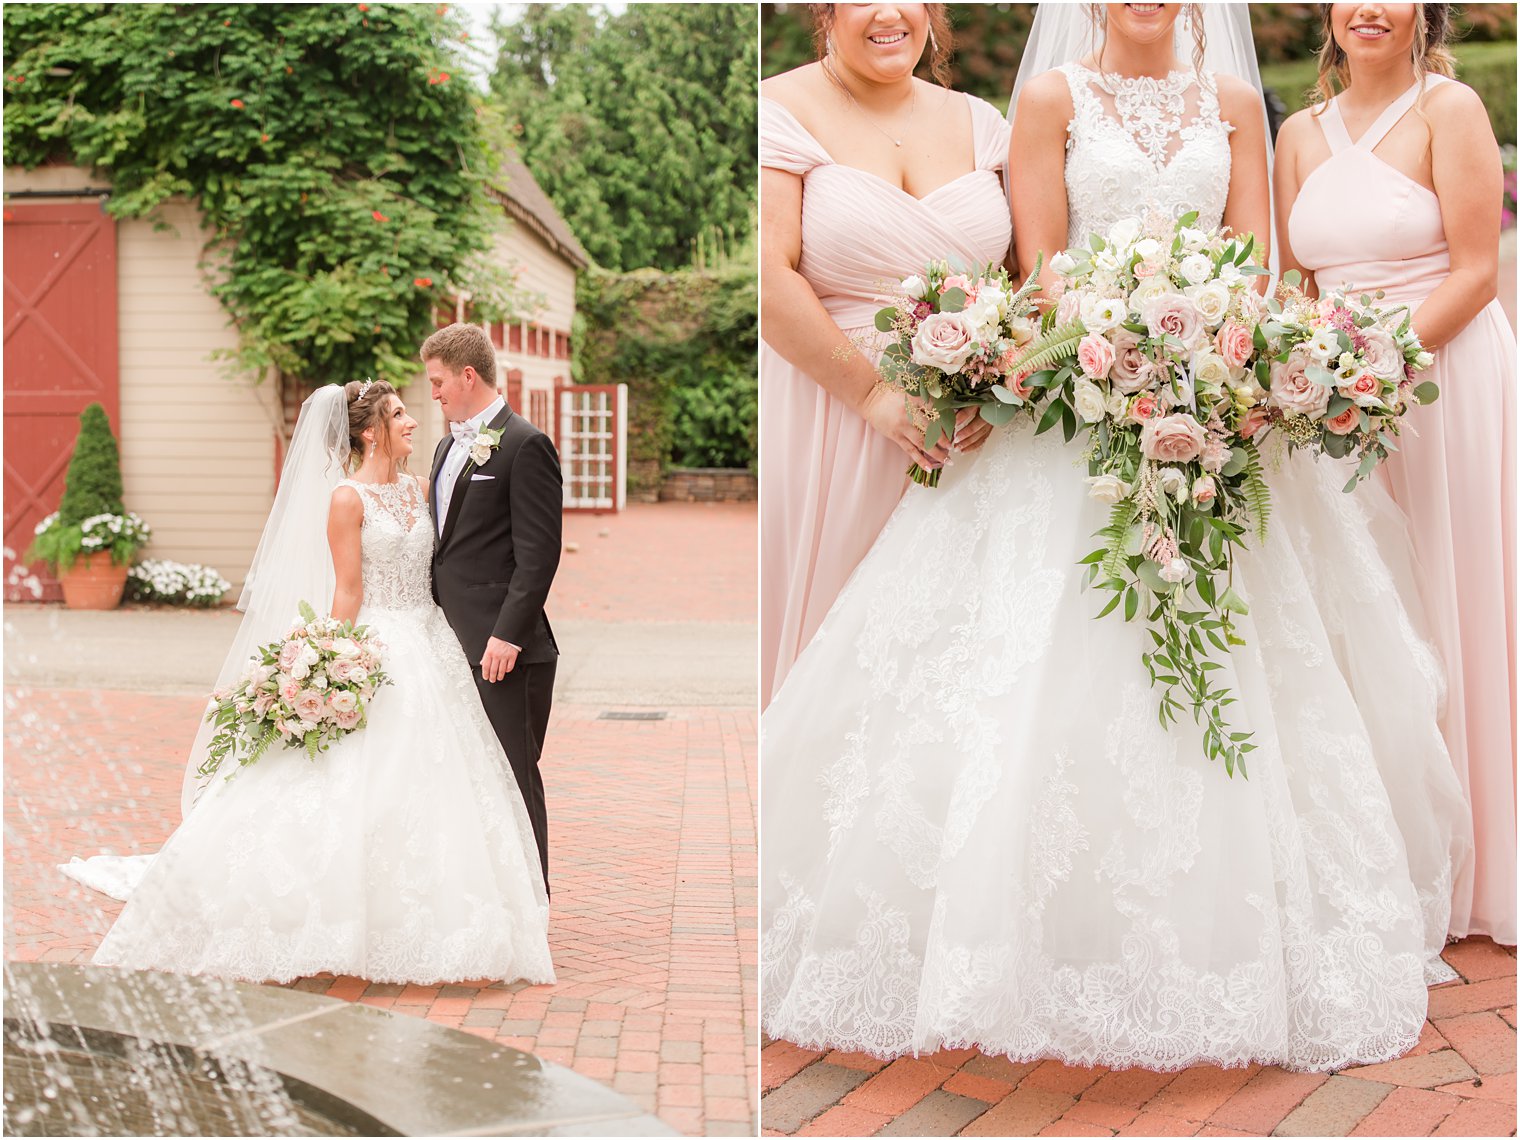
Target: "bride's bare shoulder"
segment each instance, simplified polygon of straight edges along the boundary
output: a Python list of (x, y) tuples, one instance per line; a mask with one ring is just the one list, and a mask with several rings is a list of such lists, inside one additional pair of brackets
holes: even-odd
[(1017, 115), (1028, 113), (1040, 116), (1064, 117), (1063, 122), (1071, 116), (1073, 109), (1070, 87), (1064, 73), (1058, 69), (1052, 69), (1033, 77), (1024, 84), (1017, 101)]

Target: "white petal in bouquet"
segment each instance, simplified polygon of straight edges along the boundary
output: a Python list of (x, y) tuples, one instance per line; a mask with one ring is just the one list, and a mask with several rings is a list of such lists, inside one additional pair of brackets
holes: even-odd
[(309, 603), (300, 602), (300, 618), (284, 637), (256, 649), (245, 672), (233, 684), (214, 693), (206, 719), (215, 723), (218, 730), (210, 741), (208, 758), (197, 771), (209, 777), (229, 758), (244, 767), (255, 762), (278, 740), (289, 748), (303, 748), (312, 759), (340, 738), (365, 727), (368, 704), (378, 687), (391, 682), (381, 668), (384, 646), (366, 627), (316, 616)]
[[(985, 422), (1003, 425), (1028, 404), (1029, 390), (1007, 385), (1019, 349), (1031, 340), (1037, 328), (1037, 310), (1030, 299), (1035, 290), (1034, 277), (1016, 290), (1005, 270), (992, 264), (976, 274), (953, 273), (945, 261), (933, 262), (922, 276), (914, 275), (899, 282), (900, 299), (876, 314), (875, 328), (895, 336), (881, 356), (881, 375), (921, 408), (926, 419), (924, 450), (954, 437), (956, 412), (974, 406)], [(940, 471), (927, 472), (915, 462), (908, 475), (921, 485), (937, 486)]]

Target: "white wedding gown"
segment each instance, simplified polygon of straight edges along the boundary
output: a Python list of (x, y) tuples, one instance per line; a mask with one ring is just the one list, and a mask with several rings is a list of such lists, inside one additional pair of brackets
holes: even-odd
[(127, 863), (110, 859), (79, 860), (65, 868), (76, 879), (119, 896), (130, 889), (128, 903), (92, 959), (98, 964), (281, 982), (326, 971), (382, 982), (442, 983), (484, 978), (545, 983), (555, 980), (546, 936), (548, 905), (529, 819), (504, 754), (488, 722), (458, 640), (431, 596), (432, 523), (420, 485), (404, 475), (398, 484), (377, 486), (346, 481), (363, 499), (361, 622), (387, 646), (382, 667), (394, 682), (376, 691), (366, 725), (312, 760), (299, 750), (275, 746), (252, 766), (213, 776), (183, 822), (158, 854)]
[[(1379, 486), (1342, 494), (1345, 472), (1299, 457), (1275, 473), (1271, 540), (1238, 558), (1235, 585), (1252, 607), (1237, 629), (1247, 642), (1220, 673), (1241, 699), (1227, 710), (1237, 728), (1255, 733), (1247, 779), (1207, 760), (1190, 719), (1163, 731), (1140, 655), (1149, 642), (1140, 623), (1095, 617), (1108, 595), (1086, 590), (1078, 560), (1093, 549), (1107, 509), (1088, 497), (1080, 448), (1025, 425), (997, 431), (977, 455), (957, 457), (937, 489), (911, 488), (762, 718), (762, 1019), (767, 1034), (806, 1046), (893, 1055), (970, 1046), (1016, 1058), (1159, 1069), (1261, 1062), (1314, 1071), (1395, 1057), (1416, 1043), (1426, 1011), (1426, 967), (1439, 979), (1453, 865), (1468, 844), (1466, 809), (1435, 723), (1442, 682), (1434, 658), (1413, 631), (1373, 532), (1397, 550), (1403, 536)], [(1219, 225), (1229, 188), (1229, 128), (1190, 71), (1163, 81), (1110, 80), (1117, 98), (1101, 96), (1094, 73), (1068, 66), (1075, 107), (1066, 171), (1073, 241), (1149, 205)]]

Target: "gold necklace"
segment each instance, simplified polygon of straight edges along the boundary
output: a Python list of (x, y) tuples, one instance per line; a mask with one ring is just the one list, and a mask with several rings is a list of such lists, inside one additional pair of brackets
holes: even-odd
[[(866, 111), (837, 73), (826, 56), (821, 62), (825, 72), (833, 82), (837, 84), (857, 110), (869, 123), (898, 148), (903, 147), (903, 139), (895, 137), (883, 128), (870, 113)], [(917, 84), (910, 79), (913, 84), (910, 105), (910, 111), (905, 125), (910, 125), (916, 110)]]

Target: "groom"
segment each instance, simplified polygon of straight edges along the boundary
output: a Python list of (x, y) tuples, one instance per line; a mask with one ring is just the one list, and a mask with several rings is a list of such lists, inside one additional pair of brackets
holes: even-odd
[(506, 405), (495, 388), (496, 353), (486, 333), (477, 326), (457, 322), (432, 334), (420, 349), (434, 397), (452, 429), (435, 451), (430, 482), (435, 535), (432, 591), (471, 664), (482, 703), (512, 767), (531, 820), (547, 888), (548, 844), (544, 790), (538, 764), (549, 719), (558, 650), (543, 608), (558, 565), (562, 542), (562, 480), (556, 451), (550, 439)]

